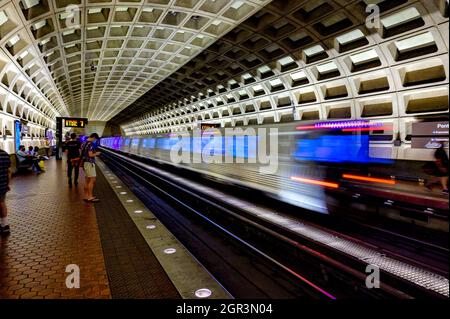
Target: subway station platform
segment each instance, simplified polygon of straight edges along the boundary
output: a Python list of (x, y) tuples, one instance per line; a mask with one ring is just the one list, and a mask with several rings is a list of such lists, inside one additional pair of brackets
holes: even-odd
[[(83, 202), (83, 174), (81, 170), (78, 187), (68, 188), (65, 161), (46, 160), (46, 172), (40, 175), (30, 172), (20, 173), (13, 178), (10, 191), (7, 196), (11, 234), (0, 238), (0, 299), (48, 299), (93, 298), (97, 299), (134, 298), (176, 299), (201, 297), (205, 287), (211, 294), (211, 298), (227, 298), (228, 294), (211, 276), (157, 220), (101, 162), (97, 168), (98, 175), (95, 193), (102, 200), (95, 205)], [(65, 271), (68, 265), (77, 265), (80, 270), (80, 288), (67, 289), (66, 280), (70, 273)]]

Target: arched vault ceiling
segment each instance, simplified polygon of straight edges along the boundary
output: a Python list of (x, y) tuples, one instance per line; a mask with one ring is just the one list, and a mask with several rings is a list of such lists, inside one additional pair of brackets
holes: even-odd
[[(448, 1), (444, 0), (274, 0), (213, 44), (112, 119), (114, 123), (146, 132), (158, 131), (162, 126), (159, 122), (168, 118), (176, 120), (181, 116), (182, 124), (193, 124), (190, 115), (197, 116), (197, 112), (214, 112), (216, 108), (227, 107), (231, 109), (240, 106), (240, 101), (254, 103), (258, 112), (259, 95), (254, 90), (256, 86), (261, 86), (262, 97), (270, 99), (272, 104), (281, 99), (279, 94), (292, 95), (291, 101), (298, 103), (308, 102), (295, 90), (300, 88), (321, 90), (329, 85), (332, 89), (338, 80), (344, 83), (342, 87), (348, 91), (347, 99), (352, 99), (349, 81), (365, 72), (388, 72), (386, 78), (391, 78), (390, 73), (402, 74), (394, 68), (400, 64), (427, 57), (448, 53), (448, 12)], [(367, 4), (379, 4), (382, 22), (374, 29), (366, 28)], [(316, 95), (325, 97), (313, 101), (317, 103), (336, 100), (340, 95), (330, 97), (320, 91)], [(440, 63), (444, 81), (448, 57)], [(335, 72), (324, 70), (325, 76), (320, 75), (320, 70), (334, 66)], [(169, 120), (162, 127), (169, 129), (179, 122), (172, 125)], [(384, 93), (396, 88), (391, 82)], [(275, 85), (280, 84), (280, 91), (270, 85)], [(222, 99), (226, 103), (219, 104), (216, 98)], [(407, 44), (407, 48), (401, 49), (402, 44)], [(436, 76), (436, 80), (442, 80), (442, 76)], [(404, 89), (399, 83), (397, 89)], [(423, 45), (429, 49), (423, 50)]]
[(0, 44), (1, 48), (0, 65), (13, 63), (32, 81), (52, 105), (57, 114), (87, 117), (92, 120), (108, 120), (133, 102), (229, 31), (267, 4), (269, 0), (48, 0), (0, 0)]

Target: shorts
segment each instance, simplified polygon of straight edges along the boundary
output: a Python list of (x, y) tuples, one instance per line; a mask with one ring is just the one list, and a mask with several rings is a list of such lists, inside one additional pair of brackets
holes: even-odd
[(86, 177), (96, 177), (96, 167), (95, 163), (84, 162), (84, 172)]

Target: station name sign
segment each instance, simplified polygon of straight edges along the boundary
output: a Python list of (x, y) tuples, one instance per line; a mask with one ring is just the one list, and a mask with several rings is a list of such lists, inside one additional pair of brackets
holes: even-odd
[(446, 147), (448, 147), (449, 141), (449, 122), (441, 121), (437, 122), (421, 122), (412, 124), (412, 148), (426, 148), (431, 149), (438, 148), (442, 143)]
[(68, 118), (64, 119), (64, 125), (65, 127), (76, 128), (85, 128), (86, 124), (87, 126), (88, 120), (85, 118)]

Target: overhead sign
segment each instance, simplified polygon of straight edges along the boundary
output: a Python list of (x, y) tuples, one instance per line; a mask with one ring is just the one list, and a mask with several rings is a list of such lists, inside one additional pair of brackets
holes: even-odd
[(412, 131), (411, 148), (421, 148), (434, 149), (438, 148), (443, 144), (447, 148), (449, 144), (449, 121), (439, 121), (437, 122), (420, 122), (412, 124)]
[(87, 126), (88, 120), (85, 118), (68, 118), (64, 119), (64, 125), (65, 127), (76, 128), (85, 128), (86, 124)]

